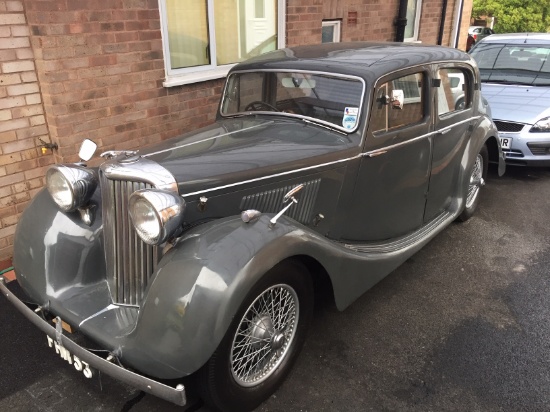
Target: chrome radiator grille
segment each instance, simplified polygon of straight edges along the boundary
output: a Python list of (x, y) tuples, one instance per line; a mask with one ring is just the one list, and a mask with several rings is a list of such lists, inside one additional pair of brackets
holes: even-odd
[(138, 189), (153, 188), (150, 184), (132, 181), (112, 180), (100, 173), (102, 190), (103, 217), (103, 229), (108, 280), (112, 297), (114, 303), (132, 305), (140, 305), (144, 292), (160, 258), (159, 247), (148, 245), (141, 240), (135, 231), (131, 222), (128, 211), (128, 201), (131, 194)]

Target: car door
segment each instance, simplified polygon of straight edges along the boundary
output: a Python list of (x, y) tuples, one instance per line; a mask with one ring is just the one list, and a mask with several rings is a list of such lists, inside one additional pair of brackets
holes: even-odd
[(471, 133), (470, 123), (472, 122), (473, 110), (472, 98), (473, 94), (473, 73), (469, 66), (454, 64), (443, 64), (434, 67), (436, 80), (434, 90), (434, 127), (435, 132), (431, 138), (433, 147), (432, 154), (432, 165), (424, 221), (428, 222), (451, 207), (451, 203), (459, 193), (460, 188), (458, 181), (462, 158), (467, 142)]
[(352, 199), (346, 207), (347, 224), (343, 231), (343, 238), (352, 241), (380, 241), (400, 237), (422, 226), (431, 160), (429, 134), (432, 128), (428, 81), (429, 66), (394, 73), (379, 80), (375, 89), (364, 147), (364, 155), (361, 160)]

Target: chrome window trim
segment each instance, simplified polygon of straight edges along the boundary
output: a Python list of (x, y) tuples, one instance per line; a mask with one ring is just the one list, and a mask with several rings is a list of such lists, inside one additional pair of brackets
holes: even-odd
[(180, 196), (185, 197), (216, 191), (241, 185), (284, 176), (314, 169), (338, 164), (358, 159), (362, 157), (373, 157), (382, 154), (388, 151), (408, 144), (440, 133), (455, 126), (474, 120), (478, 119), (482, 116), (473, 116), (469, 118), (445, 127), (442, 129), (425, 134), (409, 140), (367, 152), (364, 152), (354, 156), (330, 162), (315, 165), (271, 175), (261, 177), (211, 188), (199, 191), (186, 193)]
[[(358, 76), (312, 70), (307, 70), (299, 69), (295, 70), (287, 69), (264, 69), (262, 70), (241, 70), (233, 71), (229, 74), (225, 83), (218, 111), (219, 115), (224, 118), (228, 118), (241, 117), (245, 115), (264, 114), (274, 115), (273, 113), (287, 117), (293, 118), (306, 119), (314, 123), (326, 125), (333, 129), (336, 129), (347, 134), (352, 134), (358, 130), (362, 118), (364, 118), (362, 111), (365, 98), (366, 87), (366, 83), (364, 79)], [(342, 126), (312, 117), (288, 113), (282, 112), (264, 111), (242, 112), (238, 112), (231, 115), (224, 115), (222, 112), (223, 101), (225, 98), (230, 77), (235, 74), (250, 73), (296, 73), (318, 75), (335, 78), (360, 81), (363, 87), (359, 104), (357, 123), (353, 129), (346, 129)]]

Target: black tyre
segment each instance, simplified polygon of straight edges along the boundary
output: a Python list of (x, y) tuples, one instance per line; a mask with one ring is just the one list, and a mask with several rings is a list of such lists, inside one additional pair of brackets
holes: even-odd
[(488, 166), (488, 150), (485, 144), (477, 155), (471, 170), (468, 187), (465, 196), (465, 205), (463, 211), (458, 217), (459, 221), (464, 222), (473, 216), (479, 202), (479, 196), (481, 188), (485, 184), (485, 180), (487, 176)]
[(206, 404), (219, 411), (236, 411), (241, 412), (252, 410), (269, 397), (281, 384), (290, 370), (304, 342), (313, 311), (313, 287), (311, 278), (306, 268), (299, 262), (290, 260), (281, 263), (266, 273), (252, 289), (244, 300), (229, 329), (215, 352), (207, 363), (198, 373), (198, 389)]

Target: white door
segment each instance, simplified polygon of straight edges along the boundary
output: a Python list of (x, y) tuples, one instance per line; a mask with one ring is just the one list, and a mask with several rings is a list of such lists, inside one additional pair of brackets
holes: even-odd
[[(269, 45), (264, 43), (271, 43), (270, 38), (274, 43), (276, 40), (276, 7), (275, 0), (244, 0), (244, 12), (245, 32), (244, 36), (245, 42), (245, 46), (244, 55), (248, 55), (252, 52), (253, 56), (265, 51), (263, 49)], [(254, 49), (261, 47), (258, 51)]]

